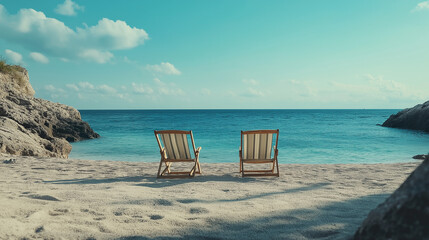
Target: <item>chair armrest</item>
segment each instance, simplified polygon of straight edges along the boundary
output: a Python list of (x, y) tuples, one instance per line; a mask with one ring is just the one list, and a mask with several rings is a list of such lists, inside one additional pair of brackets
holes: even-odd
[(201, 151), (202, 147), (198, 147), (195, 152), (195, 153), (199, 153)]

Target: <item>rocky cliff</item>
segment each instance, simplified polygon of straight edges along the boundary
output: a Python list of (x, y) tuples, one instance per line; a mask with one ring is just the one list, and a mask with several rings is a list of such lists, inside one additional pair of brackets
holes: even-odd
[(82, 121), (79, 111), (69, 106), (40, 99), (34, 97), (34, 90), (30, 84), (27, 70), (18, 66), (13, 66), (5, 65), (3, 61), (0, 65), (0, 153), (27, 156), (45, 156), (67, 158), (71, 150), (70, 142), (86, 139), (91, 139), (99, 137), (86, 122)]
[(429, 132), (429, 101), (425, 102), (425, 103), (417, 105), (412, 108), (405, 109), (401, 111), (396, 114), (390, 116), (390, 117), (381, 125), (385, 127), (400, 128), (406, 129), (419, 130)]
[(355, 234), (354, 240), (387, 239), (393, 240), (398, 239), (429, 239), (429, 177), (429, 159), (426, 159), (389, 198), (375, 209), (371, 211), (358, 230)]

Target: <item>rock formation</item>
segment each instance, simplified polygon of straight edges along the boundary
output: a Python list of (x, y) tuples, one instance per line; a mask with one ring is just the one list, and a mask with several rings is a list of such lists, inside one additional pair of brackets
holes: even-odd
[(426, 159), (386, 201), (370, 212), (368, 216), (363, 222), (361, 226), (354, 235), (354, 240), (377, 239), (429, 239), (429, 177), (429, 159)]
[(0, 153), (5, 153), (14, 155), (31, 156), (43, 156), (67, 158), (71, 150), (70, 142), (86, 139), (99, 138), (98, 134), (94, 132), (86, 122), (82, 121), (79, 111), (69, 106), (40, 99), (34, 97), (34, 91), (29, 82), (29, 78), (26, 69), (18, 66), (10, 66), (1, 61), (0, 66)]
[(429, 153), (428, 155), (422, 154), (418, 154), (420, 155), (416, 155), (411, 158), (415, 159), (424, 160), (429, 159)]
[(429, 101), (425, 102), (425, 103), (417, 105), (412, 108), (408, 108), (401, 111), (396, 114), (391, 115), (382, 125), (382, 126), (386, 127), (399, 128), (417, 130), (421, 130), (429, 133)]

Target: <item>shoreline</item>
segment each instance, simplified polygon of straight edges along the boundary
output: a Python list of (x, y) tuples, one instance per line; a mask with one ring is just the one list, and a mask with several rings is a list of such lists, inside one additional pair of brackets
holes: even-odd
[[(242, 178), (238, 172), (238, 163), (201, 163), (203, 175), (187, 179), (156, 179), (156, 173), (159, 162), (129, 162), (4, 156), (0, 155), (0, 208), (5, 210), (0, 215), (0, 235), (9, 238), (65, 238), (125, 239), (133, 237), (144, 239), (170, 239), (174, 238), (207, 239), (342, 239), (352, 236), (369, 212), (388, 197), (409, 175), (419, 165), (420, 161), (400, 163), (352, 164), (279, 164), (281, 177)], [(15, 164), (6, 164), (2, 161), (11, 158), (17, 159)]]
[[(387, 164), (404, 163), (421, 163), (422, 159), (415, 159), (411, 156), (407, 158), (401, 158), (391, 162), (382, 162), (384, 161), (376, 162), (362, 162), (356, 161), (358, 162), (336, 163), (309, 163), (304, 160), (299, 163), (296, 162), (297, 160), (288, 163), (284, 163), (281, 156), (279, 159), (279, 165), (352, 165), (356, 164), (361, 165)], [(126, 160), (110, 159), (93, 159), (89, 157), (88, 158), (84, 157), (72, 156), (67, 159), (72, 160), (76, 160), (99, 161), (123, 162), (132, 163), (159, 163), (159, 152), (155, 157), (139, 161), (130, 161), (128, 156)], [(204, 164), (235, 164), (239, 165), (239, 160), (238, 156), (236, 157), (231, 157), (232, 161), (213, 162), (205, 157), (200, 157), (200, 162), (204, 162)], [(10, 158), (15, 158), (15, 156), (11, 155), (6, 156), (0, 154), (0, 159), (2, 156)], [(140, 156), (142, 155), (137, 155), (137, 159)]]

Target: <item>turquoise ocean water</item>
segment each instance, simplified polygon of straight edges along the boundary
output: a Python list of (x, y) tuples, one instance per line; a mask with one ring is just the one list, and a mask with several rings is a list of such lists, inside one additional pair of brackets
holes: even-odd
[(148, 162), (160, 161), (159, 151), (153, 131), (169, 129), (192, 130), (196, 145), (202, 147), (200, 161), (212, 163), (223, 162), (238, 162), (238, 148), (240, 144), (240, 130), (269, 129), (280, 129), (279, 140), (279, 163), (321, 163), (325, 164), (338, 163), (384, 163), (414, 161), (411, 157), (417, 154), (427, 153), (429, 149), (429, 134), (416, 131), (386, 128), (377, 125), (399, 110), (80, 110), (83, 120), (88, 122), (95, 131), (102, 136), (98, 139), (81, 141), (72, 144), (73, 148), (69, 157), (83, 159)]

